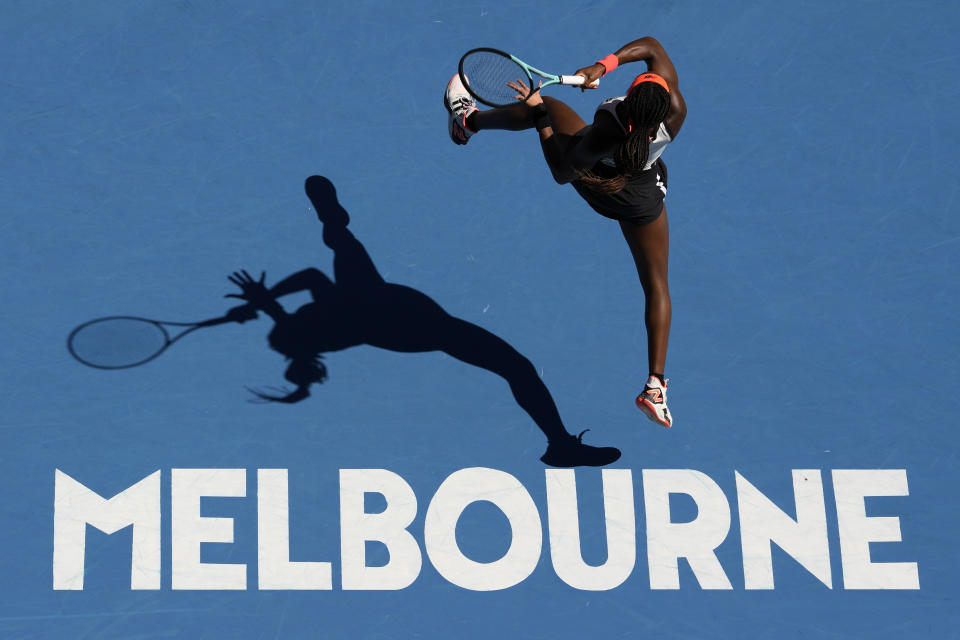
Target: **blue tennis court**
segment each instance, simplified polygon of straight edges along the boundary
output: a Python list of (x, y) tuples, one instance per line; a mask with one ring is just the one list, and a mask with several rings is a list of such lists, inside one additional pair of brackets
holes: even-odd
[[(952, 580), (960, 567), (956, 547), (960, 281), (960, 105), (959, 8), (938, 2), (703, 2), (332, 3), (292, 1), (233, 3), (8, 2), (0, 19), (0, 108), (4, 361), (0, 636), (7, 638), (943, 638), (960, 637)], [(633, 404), (647, 376), (643, 291), (619, 228), (551, 178), (534, 132), (480, 132), (465, 148), (450, 143), (441, 95), (463, 52), (477, 46), (499, 47), (549, 71), (569, 73), (646, 34), (661, 41), (675, 63), (690, 115), (668, 151), (673, 318), (667, 367), (673, 428), (650, 423)], [(71, 330), (97, 317), (128, 316), (188, 323), (221, 317), (238, 304), (227, 276), (243, 269), (270, 285), (303, 272), (311, 283), (281, 300), (291, 313), (329, 280), (354, 287), (367, 315), (347, 315), (342, 298), (313, 297), (332, 319), (321, 336), (327, 379), (299, 403), (262, 402), (262, 396), (290, 393), (286, 360), (269, 343), (270, 317), (195, 329), (143, 366), (105, 371), (81, 365), (65, 348)], [(545, 438), (507, 383), (529, 361), (570, 431), (593, 445), (618, 447), (622, 458), (605, 468), (550, 469), (542, 463)], [(623, 67), (606, 76), (597, 92), (549, 88), (586, 118), (642, 70)], [(368, 322), (390, 333), (329, 345), (333, 335), (355, 335)], [(308, 197), (304, 182), (319, 175), (330, 190)]]

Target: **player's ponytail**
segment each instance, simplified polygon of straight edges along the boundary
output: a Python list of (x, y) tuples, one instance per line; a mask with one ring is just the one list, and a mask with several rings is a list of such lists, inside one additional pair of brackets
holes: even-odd
[(298, 386), (291, 392), (286, 389), (273, 389), (282, 392), (282, 396), (275, 393), (266, 393), (253, 389), (247, 389), (263, 402), (296, 403), (310, 396), (310, 384), (321, 384), (327, 379), (327, 369), (322, 360), (322, 355), (319, 354), (311, 357), (298, 359), (294, 358), (285, 373), (285, 378)]
[(650, 144), (649, 129), (658, 127), (668, 114), (670, 103), (668, 92), (656, 82), (642, 82), (631, 89), (625, 101), (625, 107), (628, 117), (628, 136), (615, 155), (615, 163), (629, 175), (643, 171), (648, 160)]
[(658, 127), (668, 114), (670, 105), (669, 94), (662, 86), (654, 82), (641, 82), (632, 88), (624, 101), (624, 107), (628, 121), (627, 125), (628, 133), (623, 143), (619, 146), (614, 155), (617, 172), (615, 176), (603, 177), (587, 171), (580, 179), (591, 190), (601, 193), (615, 193), (623, 188), (630, 177), (643, 171), (649, 157), (650, 142), (649, 129)]

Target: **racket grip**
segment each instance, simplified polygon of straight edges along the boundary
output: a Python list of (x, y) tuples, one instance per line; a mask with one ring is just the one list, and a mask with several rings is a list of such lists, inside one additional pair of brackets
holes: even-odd
[(234, 321), (233, 319), (226, 316), (214, 318), (196, 323), (197, 328), (214, 326)]
[[(586, 79), (584, 76), (576, 75), (560, 75), (560, 84), (575, 86), (581, 86), (586, 84)], [(593, 83), (586, 86), (594, 88), (599, 85), (599, 79)]]

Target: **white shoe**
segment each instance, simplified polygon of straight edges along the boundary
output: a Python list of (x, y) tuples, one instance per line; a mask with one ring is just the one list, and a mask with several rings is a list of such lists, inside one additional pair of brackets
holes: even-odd
[(452, 77), (447, 86), (444, 97), (444, 104), (449, 113), (448, 130), (453, 143), (464, 146), (475, 132), (469, 129), (466, 124), (466, 118), (477, 109), (475, 99), (466, 91), (458, 74)]
[(670, 380), (665, 380), (662, 384), (656, 376), (650, 376), (643, 391), (636, 399), (636, 405), (649, 419), (668, 428), (672, 426), (672, 417), (667, 406), (667, 384)]

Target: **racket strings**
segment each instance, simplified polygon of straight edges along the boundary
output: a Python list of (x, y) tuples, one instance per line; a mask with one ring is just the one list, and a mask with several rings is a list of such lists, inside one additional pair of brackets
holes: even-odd
[(80, 327), (71, 334), (68, 343), (71, 354), (86, 365), (102, 368), (122, 368), (136, 365), (152, 358), (165, 348), (169, 343), (168, 335), (162, 327), (149, 321), (131, 318), (107, 318), (86, 324)]
[(485, 51), (477, 51), (465, 57), (462, 61), (462, 72), (466, 83), (471, 92), (483, 102), (497, 106), (501, 106), (511, 104), (517, 101), (517, 91), (506, 84), (520, 79), (527, 85), (529, 90), (532, 83), (526, 71), (519, 65), (509, 58), (499, 54)]

